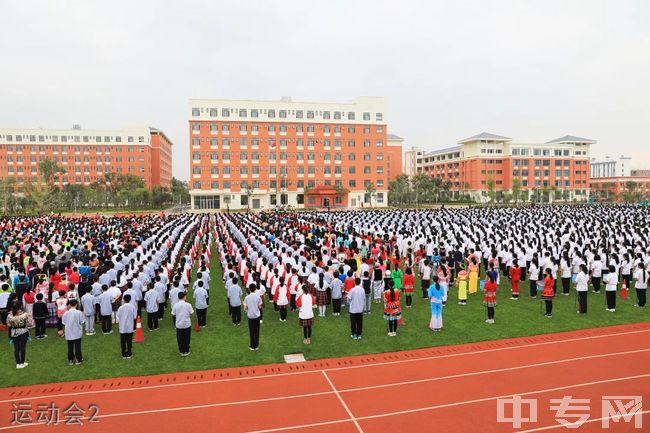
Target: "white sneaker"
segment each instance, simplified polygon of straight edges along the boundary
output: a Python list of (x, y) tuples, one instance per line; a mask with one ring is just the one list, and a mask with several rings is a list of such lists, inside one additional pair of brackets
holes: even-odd
[(21, 363), (22, 364), (17, 364), (16, 367), (17, 369), (21, 369), (25, 367), (25, 365)]

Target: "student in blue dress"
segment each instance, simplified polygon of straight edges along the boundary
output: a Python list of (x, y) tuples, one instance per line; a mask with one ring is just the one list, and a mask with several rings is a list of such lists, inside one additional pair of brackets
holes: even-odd
[(447, 292), (446, 287), (440, 284), (438, 276), (433, 276), (433, 282), (429, 288), (428, 292), (431, 308), (431, 314), (432, 314), (429, 326), (435, 333), (441, 330), (443, 326), (442, 314), (443, 308), (443, 304), (447, 299)]

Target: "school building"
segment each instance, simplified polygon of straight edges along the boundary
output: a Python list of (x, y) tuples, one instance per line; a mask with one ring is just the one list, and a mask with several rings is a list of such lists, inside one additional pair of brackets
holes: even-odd
[(41, 179), (39, 164), (43, 159), (51, 159), (66, 171), (57, 175), (56, 184), (60, 187), (67, 185), (90, 185), (95, 182), (103, 182), (106, 174), (111, 172), (120, 175), (134, 175), (142, 178), (147, 188), (151, 189), (154, 186), (171, 187), (172, 169), (172, 143), (161, 130), (149, 127), (134, 127), (117, 130), (85, 130), (76, 125), (70, 129), (0, 129), (0, 178), (14, 177), (19, 187), (27, 181), (38, 183)]
[(452, 191), (458, 194), (466, 194), (475, 200), (483, 202), (488, 201), (488, 192), (490, 183), (498, 194), (511, 191), (515, 179), (519, 180), (521, 191), (520, 199), (529, 199), (536, 195), (542, 201), (552, 201), (556, 199), (585, 201), (589, 196), (590, 162), (590, 146), (597, 141), (568, 135), (543, 143), (529, 143), (515, 141), (511, 138), (484, 132), (458, 142), (456, 146), (428, 152), (415, 158), (416, 167), (409, 169), (416, 173), (421, 172), (452, 182)]
[(266, 209), (278, 206), (307, 207), (339, 207), (388, 206), (388, 183), (402, 173), (402, 138), (388, 134), (388, 124), (384, 99), (379, 97), (359, 97), (350, 103), (298, 102), (286, 96), (277, 101), (192, 99), (189, 104), (190, 186), (192, 210), (243, 209)]

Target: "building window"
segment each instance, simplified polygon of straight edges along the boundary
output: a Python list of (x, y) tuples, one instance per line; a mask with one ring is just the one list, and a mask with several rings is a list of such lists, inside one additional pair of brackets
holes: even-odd
[(368, 121), (370, 120), (370, 116), (371, 116), (369, 112), (364, 112), (363, 115), (363, 119), (364, 121)]
[(200, 139), (198, 138), (193, 138), (192, 141), (192, 145), (195, 146), (200, 146)]
[(307, 118), (309, 119), (313, 119), (314, 117), (314, 111), (309, 110), (308, 112), (307, 110)]
[(239, 117), (242, 118), (246, 118), (247, 116), (247, 110), (245, 109), (240, 109), (239, 112)]
[(279, 110), (279, 118), (286, 118), (287, 116), (287, 111), (285, 110)]
[(355, 113), (353, 112), (348, 112), (348, 120), (355, 120)]
[(209, 112), (210, 117), (217, 117), (218, 115), (218, 109), (214, 108), (211, 108)]
[(275, 115), (275, 110), (273, 109), (269, 109), (267, 112), (268, 119), (269, 118), (273, 118), (277, 117)]
[(222, 111), (222, 117), (229, 117), (230, 115), (230, 110), (227, 108), (223, 108)]
[(334, 114), (334, 119), (336, 120), (340, 120), (341, 118), (341, 112), (335, 111)]
[(198, 108), (192, 108), (192, 116), (197, 117), (195, 116), (200, 116), (200, 109)]
[(383, 121), (383, 113), (376, 113), (376, 121)]
[(330, 118), (330, 112), (328, 111), (323, 111), (322, 114), (322, 118), (326, 120), (329, 120)]

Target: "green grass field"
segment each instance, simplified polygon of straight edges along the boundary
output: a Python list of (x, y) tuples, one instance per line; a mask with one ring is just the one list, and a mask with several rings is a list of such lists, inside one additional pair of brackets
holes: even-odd
[(540, 308), (540, 300), (532, 300), (526, 296), (528, 284), (522, 284), (522, 298), (518, 301), (510, 301), (510, 284), (504, 279), (499, 289), (495, 325), (485, 324), (486, 315), (481, 293), (471, 296), (466, 306), (458, 306), (456, 289), (450, 290), (448, 303), (443, 313), (444, 327), (443, 332), (435, 333), (428, 329), (430, 310), (428, 301), (415, 297), (413, 309), (404, 309), (405, 326), (399, 326), (397, 337), (387, 337), (387, 324), (382, 318), (382, 304), (372, 304), (372, 314), (364, 316), (364, 332), (362, 340), (354, 341), (350, 339), (349, 320), (344, 307), (341, 317), (333, 317), (328, 306), (328, 317), (315, 319), (311, 346), (302, 344), (302, 329), (298, 323), (297, 313), (289, 313), (288, 322), (280, 323), (278, 313), (267, 307), (261, 330), (261, 349), (254, 352), (248, 350), (248, 331), (245, 315), (240, 327), (235, 327), (231, 324), (220, 274), (217, 263), (213, 260), (211, 271), (213, 278), (211, 290), (211, 304), (208, 310), (208, 326), (199, 333), (192, 332), (191, 355), (185, 358), (179, 356), (170, 314), (167, 309), (160, 331), (150, 332), (145, 329), (145, 343), (134, 343), (132, 360), (122, 360), (116, 326), (112, 335), (102, 335), (99, 329), (95, 336), (83, 336), (82, 345), (85, 363), (78, 366), (67, 366), (67, 347), (64, 339), (56, 336), (56, 330), (48, 329), (48, 339), (31, 341), (27, 348), (28, 368), (21, 370), (14, 370), (13, 348), (7, 342), (1, 356), (7, 372), (4, 376), (3, 386), (15, 386), (40, 383), (199, 370), (282, 362), (284, 354), (302, 352), (307, 360), (447, 345), (645, 321), (649, 320), (650, 310), (634, 308), (634, 293), (630, 293), (632, 299), (624, 301), (619, 298), (616, 313), (605, 312), (605, 295), (589, 293), (589, 311), (587, 315), (577, 315), (574, 295), (556, 297), (552, 319), (544, 318)]

